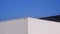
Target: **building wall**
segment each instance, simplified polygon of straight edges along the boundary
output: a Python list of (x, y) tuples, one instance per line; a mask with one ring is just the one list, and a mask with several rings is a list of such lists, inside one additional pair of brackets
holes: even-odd
[(27, 24), (27, 19), (23, 19), (25, 18), (21, 19), (17, 19), (15, 20), (5, 21), (0, 23), (0, 34), (28, 34), (28, 28), (27, 30), (28, 26), (27, 28), (28, 24), (27, 26), (28, 22)]
[(38, 19), (32, 18), (34, 19), (30, 18), (29, 17), (28, 23), (28, 27), (29, 25), (28, 30), (29, 34), (60, 34), (60, 23), (51, 21), (49, 21)]
[(0, 33), (3, 34), (60, 34), (60, 23), (56, 22), (43, 20), (41, 19), (29, 18), (21, 18), (23, 19), (18, 19), (14, 20), (6, 21), (0, 23), (1, 27), (0, 25)]

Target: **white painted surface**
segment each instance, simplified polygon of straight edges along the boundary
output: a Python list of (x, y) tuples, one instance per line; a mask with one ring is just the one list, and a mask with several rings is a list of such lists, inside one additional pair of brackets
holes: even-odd
[(31, 34), (60, 34), (60, 23), (56, 22), (49, 21), (38, 19), (33, 18), (29, 18), (28, 21), (28, 33)]
[(7, 21), (0, 23), (0, 34), (28, 34), (28, 29), (27, 25), (28, 27), (27, 19), (17, 19), (15, 20)]
[(24, 19), (23, 17), (22, 19), (18, 19), (14, 20), (6, 21), (0, 23), (0, 34), (60, 34), (60, 23), (49, 21), (39, 19), (31, 18), (26, 18)]

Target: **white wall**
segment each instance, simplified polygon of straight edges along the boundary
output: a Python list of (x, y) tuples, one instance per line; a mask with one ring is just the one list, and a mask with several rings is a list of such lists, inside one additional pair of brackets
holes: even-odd
[(5, 21), (0, 23), (0, 34), (28, 34), (28, 29), (27, 25), (28, 27), (27, 19), (17, 19), (15, 20)]
[(60, 23), (56, 22), (43, 20), (39, 19), (31, 18), (25, 18), (27, 19), (21, 18), (23, 19), (18, 19), (14, 20), (6, 21), (0, 23), (0, 34), (60, 34)]
[(60, 34), (60, 23), (51, 21), (42, 20), (33, 18), (34, 19), (30, 18), (29, 17), (28, 24), (28, 33), (31, 34)]

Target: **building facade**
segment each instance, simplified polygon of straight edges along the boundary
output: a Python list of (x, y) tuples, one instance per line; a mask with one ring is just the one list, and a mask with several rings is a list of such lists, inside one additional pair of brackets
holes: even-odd
[(23, 18), (17, 19), (6, 21), (0, 23), (0, 34), (60, 34), (60, 23), (59, 22), (47, 21), (49, 20), (38, 19), (29, 17), (27, 18)]

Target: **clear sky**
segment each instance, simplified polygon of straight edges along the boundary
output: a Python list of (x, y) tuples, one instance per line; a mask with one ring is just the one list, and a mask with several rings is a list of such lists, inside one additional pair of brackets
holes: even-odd
[(38, 18), (43, 17), (55, 15), (60, 15), (60, 0), (0, 0), (0, 20), (5, 20), (19, 18), (26, 17), (30, 16), (28, 17), (34, 17)]

